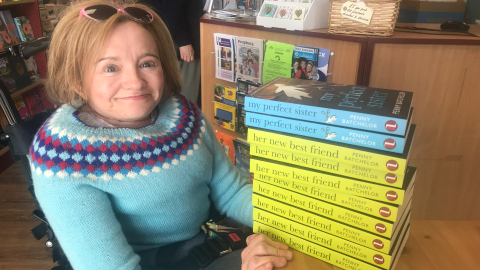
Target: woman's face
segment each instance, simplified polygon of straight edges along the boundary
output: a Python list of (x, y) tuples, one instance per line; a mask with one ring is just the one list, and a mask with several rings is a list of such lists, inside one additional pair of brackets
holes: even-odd
[(158, 104), (163, 94), (164, 84), (163, 71), (154, 39), (148, 31), (136, 23), (132, 22), (125, 22), (116, 26), (107, 38), (105, 50), (96, 61), (93, 68), (93, 73), (86, 81), (87, 100), (90, 107), (98, 114), (108, 119), (133, 122), (146, 119)]
[(313, 67), (311, 64), (308, 64), (306, 68), (306, 70), (307, 72), (311, 72)]
[(295, 61), (294, 64), (294, 68), (297, 69), (298, 69), (298, 61)]
[(301, 61), (301, 68), (305, 69), (306, 65), (306, 62), (305, 61)]

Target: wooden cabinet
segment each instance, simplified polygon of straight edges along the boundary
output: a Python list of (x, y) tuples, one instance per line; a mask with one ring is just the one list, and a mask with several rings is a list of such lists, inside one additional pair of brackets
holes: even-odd
[[(414, 197), (412, 204), (412, 219), (447, 220), (473, 220), (480, 221), (480, 177), (477, 169), (480, 169), (480, 112), (477, 108), (480, 101), (480, 38), (476, 37), (452, 35), (445, 36), (441, 35), (395, 32), (393, 36), (388, 38), (329, 34), (326, 29), (307, 31), (291, 31), (273, 28), (267, 28), (247, 23), (228, 22), (210, 19), (207, 14), (201, 19), (202, 97), (202, 109), (209, 121), (213, 123), (213, 86), (217, 83), (232, 87), (236, 84), (215, 78), (214, 47), (213, 33), (220, 33), (264, 39), (298, 45), (314, 46), (330, 49), (335, 53), (331, 81), (337, 83), (362, 85), (415, 92), (413, 105), (415, 110), (412, 122), (418, 125), (410, 158), (410, 165), (418, 168)], [(480, 35), (480, 26), (472, 25), (470, 32)], [(412, 26), (438, 28), (438, 25), (416, 25), (402, 24)], [(224, 129), (214, 125), (215, 129)]]

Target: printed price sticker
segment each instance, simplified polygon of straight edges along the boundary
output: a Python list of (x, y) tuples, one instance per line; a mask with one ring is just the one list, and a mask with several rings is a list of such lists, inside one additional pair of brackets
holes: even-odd
[(348, 1), (343, 4), (341, 9), (341, 13), (343, 17), (350, 19), (369, 25), (373, 14), (373, 9), (366, 6), (364, 2), (354, 2)]

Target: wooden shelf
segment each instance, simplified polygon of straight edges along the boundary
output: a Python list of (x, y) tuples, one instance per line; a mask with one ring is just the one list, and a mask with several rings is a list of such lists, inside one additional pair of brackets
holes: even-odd
[(9, 151), (9, 147), (7, 146), (1, 149), (0, 150), (0, 156), (1, 156)]
[(34, 88), (37, 86), (42, 85), (42, 80), (39, 81), (34, 83), (26, 87), (11, 94), (11, 97), (14, 98)]
[(34, 3), (37, 1), (35, 0), (21, 0), (23, 1), (18, 1), (4, 2), (0, 2), (0, 8), (6, 6), (10, 6), (23, 4)]

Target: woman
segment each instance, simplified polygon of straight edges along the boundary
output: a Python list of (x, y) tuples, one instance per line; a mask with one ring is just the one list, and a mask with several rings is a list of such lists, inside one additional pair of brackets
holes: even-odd
[(297, 79), (308, 79), (308, 76), (306, 72), (306, 64), (307, 60), (304, 58), (300, 58), (300, 66), (301, 68), (296, 72), (295, 77)]
[(293, 63), (293, 65), (291, 69), (291, 78), (295, 78), (295, 76), (298, 70), (299, 61), (298, 60), (294, 60)]
[[(30, 155), (36, 196), (63, 249), (75, 270), (88, 269), (166, 269), (188, 254), (189, 248), (204, 241), (198, 229), (206, 220), (211, 201), (219, 211), (246, 225), (252, 226), (251, 187), (230, 162), (217, 140), (210, 125), (196, 106), (179, 94), (182, 84), (172, 40), (163, 22), (152, 10), (142, 5), (123, 6), (98, 0), (83, 2), (69, 8), (54, 30), (49, 50), (47, 89), (50, 98), (61, 106), (42, 126), (33, 140)], [(206, 269), (226, 269), (222, 263), (248, 269), (270, 269), (283, 266), (292, 256), (284, 244), (274, 242), (262, 235), (252, 235), (247, 240), (247, 248), (218, 259)], [(179, 249), (173, 248), (167, 258), (157, 248), (181, 242)]]
[(313, 78), (313, 63), (312, 61), (308, 61), (306, 68), (306, 72), (308, 80), (312, 80)]

